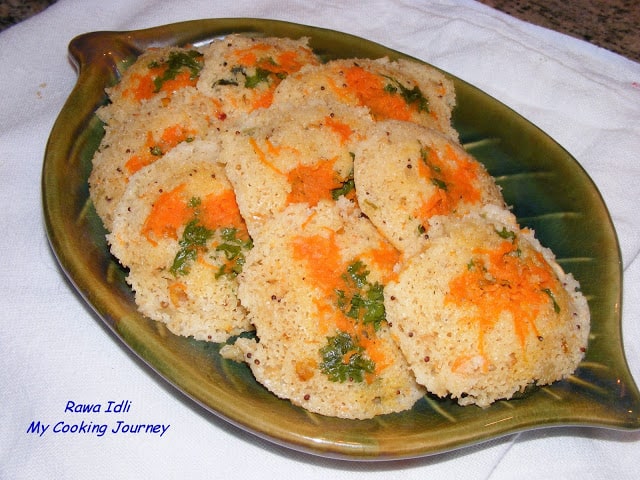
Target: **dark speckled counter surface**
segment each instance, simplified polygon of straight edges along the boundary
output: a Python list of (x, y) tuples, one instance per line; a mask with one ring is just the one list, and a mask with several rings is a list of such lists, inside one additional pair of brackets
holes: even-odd
[[(482, 3), (522, 20), (584, 40), (622, 55), (640, 63), (640, 2), (636, 0), (481, 0)], [(8, 27), (43, 10), (57, 0), (0, 0), (0, 30)]]
[(57, 0), (0, 0), (0, 29), (5, 29), (19, 22), (40, 12), (55, 2)]
[(482, 0), (481, 3), (490, 6), (519, 19), (584, 40), (622, 55), (640, 63), (640, 1), (636, 0)]

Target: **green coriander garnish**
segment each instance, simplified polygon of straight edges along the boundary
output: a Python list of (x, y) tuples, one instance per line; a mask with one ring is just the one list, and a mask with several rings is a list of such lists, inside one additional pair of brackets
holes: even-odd
[(234, 228), (223, 228), (221, 232), (223, 242), (216, 247), (216, 251), (224, 253), (227, 263), (222, 265), (216, 274), (216, 279), (224, 275), (234, 278), (241, 272), (246, 260), (243, 252), (250, 249), (254, 246), (251, 239), (244, 240), (238, 237), (238, 230)]
[[(332, 190), (332, 199), (336, 200), (341, 196), (346, 196), (351, 192), (355, 190), (354, 174), (353, 169), (343, 183), (342, 181), (342, 186)], [(355, 159), (355, 152), (349, 152), (352, 163)]]
[(164, 155), (164, 153), (161, 148), (161, 147), (156, 145), (156, 146), (151, 147), (150, 150), (151, 155), (160, 157)]
[(244, 88), (254, 88), (263, 82), (268, 82), (269, 76), (271, 72), (268, 70), (257, 67), (253, 75), (245, 75), (245, 79)]
[(516, 236), (514, 232), (510, 230), (509, 230), (505, 227), (503, 227), (501, 231), (495, 230), (498, 235), (502, 238), (504, 239), (508, 239), (512, 241), (514, 241)]
[(433, 163), (429, 161), (429, 156), (431, 151), (430, 147), (420, 144), (420, 158), (425, 165), (432, 171), (436, 173), (441, 173), (441, 168)]
[(197, 257), (198, 249), (205, 247), (208, 240), (213, 236), (214, 232), (199, 224), (199, 220), (194, 217), (186, 226), (179, 243), (180, 248), (174, 259), (173, 263), (170, 270), (175, 276), (188, 274), (190, 269), (190, 265)]
[(251, 249), (253, 245), (252, 240), (239, 238), (239, 229), (230, 227), (213, 230), (207, 228), (200, 223), (200, 207), (202, 202), (200, 197), (194, 196), (187, 201), (187, 206), (193, 210), (193, 217), (186, 225), (179, 243), (180, 248), (174, 258), (170, 271), (174, 276), (185, 275), (189, 273), (191, 263), (198, 258), (198, 254), (208, 251), (207, 243), (215, 236), (220, 238), (220, 243), (215, 247), (215, 251), (223, 254), (225, 261), (219, 268), (215, 275), (216, 279), (224, 275), (235, 277), (240, 273), (245, 262), (244, 251)]
[[(441, 174), (441, 168), (429, 160), (431, 149), (430, 147), (420, 144), (420, 148), (419, 152), (421, 161), (429, 168), (432, 174)], [(438, 188), (447, 192), (448, 188), (446, 182), (434, 176), (431, 179), (431, 183)]]
[(429, 113), (429, 103), (427, 98), (423, 94), (417, 85), (410, 89), (401, 84), (399, 81), (389, 76), (385, 76), (391, 83), (387, 84), (383, 89), (387, 92), (393, 94), (399, 93), (404, 100), (406, 104), (410, 106), (416, 104), (418, 111)]
[(546, 288), (542, 290), (542, 291), (549, 296), (553, 304), (554, 311), (556, 314), (561, 312), (560, 311), (560, 307), (556, 300), (554, 295), (553, 293), (550, 289)]
[(174, 51), (170, 52), (166, 61), (161, 63), (154, 61), (149, 64), (149, 68), (157, 68), (163, 65), (168, 66), (162, 75), (155, 78), (154, 81), (155, 92), (159, 92), (165, 82), (172, 80), (185, 68), (190, 71), (190, 79), (193, 80), (198, 77), (204, 65), (198, 59), (204, 55), (195, 50), (190, 50), (185, 52)]
[(365, 373), (373, 373), (375, 369), (375, 363), (363, 355), (364, 350), (347, 332), (339, 332), (337, 335), (327, 338), (327, 343), (320, 351), (322, 358), (322, 362), (319, 367), (323, 373), (328, 376), (329, 380), (342, 383), (346, 381), (362, 382), (365, 377)]
[(439, 179), (435, 178), (431, 178), (431, 183), (441, 190), (447, 191), (447, 184), (443, 181)]
[(199, 197), (195, 197), (195, 196), (191, 198), (190, 199), (187, 204), (189, 208), (193, 209), (197, 209), (201, 204), (201, 198)]
[(371, 284), (367, 279), (369, 272), (362, 261), (356, 261), (347, 267), (347, 272), (342, 277), (348, 288), (344, 290), (340, 289), (336, 289), (337, 303), (338, 308), (348, 317), (360, 322), (373, 325), (375, 331), (379, 328), (382, 321), (386, 320), (386, 314), (384, 305), (383, 286), (377, 282)]
[(332, 199), (337, 200), (341, 196), (345, 196), (354, 190), (355, 190), (355, 183), (352, 175), (343, 182), (341, 187), (336, 188), (331, 191)]

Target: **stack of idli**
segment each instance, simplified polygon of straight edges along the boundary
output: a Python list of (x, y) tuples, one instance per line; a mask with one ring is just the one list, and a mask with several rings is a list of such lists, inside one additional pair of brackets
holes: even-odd
[(532, 385), (548, 384), (572, 375), (586, 352), (590, 323), (589, 308), (576, 280), (562, 270), (551, 251), (540, 244), (533, 231), (519, 226), (491, 175), (461, 144), (451, 120), (456, 101), (453, 82), (439, 70), (415, 61), (353, 58), (322, 62), (306, 40), (230, 35), (203, 47), (151, 49), (125, 71), (119, 84), (108, 90), (110, 103), (97, 112), (106, 129), (89, 179), (91, 198), (106, 227), (112, 253), (125, 268), (140, 312), (177, 334), (222, 344), (223, 357), (246, 363), (258, 381), (276, 395), (314, 413), (357, 420), (409, 409), (426, 394), (454, 399), (461, 405), (487, 406), (499, 399), (508, 399)]

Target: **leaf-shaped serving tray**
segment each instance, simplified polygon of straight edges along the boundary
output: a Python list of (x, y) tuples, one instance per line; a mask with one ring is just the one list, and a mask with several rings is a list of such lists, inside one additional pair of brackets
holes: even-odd
[(116, 83), (122, 70), (149, 46), (200, 45), (230, 33), (248, 33), (267, 36), (308, 37), (312, 48), (326, 59), (360, 57), (407, 57), (400, 53), (358, 37), (334, 31), (278, 21), (251, 19), (207, 19), (173, 24), (137, 31), (88, 33), (72, 40), (68, 49), (80, 75), (52, 130), (44, 158), (42, 181), (44, 214), (50, 243), (61, 266), (77, 290), (115, 335), (172, 386), (212, 413), (260, 437), (297, 450), (333, 458), (380, 460), (415, 457), (441, 452), (515, 432), (548, 426), (586, 425), (628, 430), (640, 428), (640, 395), (626, 364), (621, 337), (621, 260), (617, 239), (608, 211), (597, 188), (575, 159), (552, 139), (518, 114), (474, 87), (452, 76), (458, 97), (453, 121), (466, 148), (485, 164), (490, 173), (495, 176), (521, 224), (534, 228), (540, 241), (555, 252), (561, 265), (579, 279), (592, 313), (592, 331), (586, 357), (572, 377), (508, 401), (500, 401), (485, 409), (459, 406), (453, 402), (425, 396), (410, 411), (364, 420), (347, 420), (314, 415), (277, 398), (259, 385), (245, 365), (221, 359), (218, 345), (174, 336), (163, 326), (138, 314), (123, 270), (109, 252), (103, 228), (89, 199), (87, 182), (92, 156), (105, 132), (94, 111), (107, 101), (104, 88)]

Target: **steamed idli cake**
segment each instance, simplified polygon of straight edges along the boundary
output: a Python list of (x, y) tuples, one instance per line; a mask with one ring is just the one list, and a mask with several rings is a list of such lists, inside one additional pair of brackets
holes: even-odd
[(223, 115), (233, 117), (258, 109), (270, 107), (275, 89), (284, 78), (308, 64), (318, 64), (319, 60), (308, 46), (306, 37), (296, 40), (287, 38), (265, 37), (252, 37), (240, 34), (231, 34), (204, 47), (204, 66), (198, 81), (198, 90), (215, 99), (220, 104)]
[(292, 204), (265, 224), (239, 278), (239, 296), (255, 325), (258, 340), (239, 338), (232, 349), (239, 350), (258, 381), (276, 395), (310, 411), (324, 415), (358, 419), (408, 409), (425, 393), (416, 383), (404, 358), (389, 334), (382, 299), (384, 284), (395, 275), (393, 270), (398, 254), (348, 200), (342, 199), (336, 203), (324, 201), (312, 208), (305, 204)]
[(372, 121), (365, 109), (336, 104), (310, 103), (298, 106), (274, 104), (271, 108), (255, 112), (246, 118), (241, 129), (237, 133), (222, 136), (223, 152), (220, 159), (226, 163), (226, 173), (235, 190), (240, 210), (247, 223), (251, 235), (255, 236), (257, 228), (269, 218), (292, 203), (307, 203), (312, 206), (323, 200), (331, 200), (343, 195), (354, 197), (352, 174), (353, 168), (353, 147), (360, 137), (359, 131)]
[(577, 282), (557, 264), (551, 252), (540, 245), (531, 231), (515, 229), (506, 212), (490, 207), (482, 214), (474, 213), (462, 218), (449, 218), (441, 222), (424, 251), (409, 260), (395, 281), (386, 285), (384, 294), (388, 321), (418, 381), (434, 394), (441, 397), (449, 395), (463, 405), (475, 404), (484, 407), (499, 399), (508, 399), (531, 384), (545, 385), (564, 378), (573, 373), (584, 355), (587, 345), (590, 323), (588, 306)]
[(500, 191), (484, 166), (449, 138), (435, 131), (419, 125), (398, 121), (382, 121), (370, 126), (364, 135), (364, 139), (355, 146), (354, 176), (357, 198), (361, 209), (390, 241), (408, 257), (421, 250), (428, 236), (430, 221), (433, 217), (444, 215), (461, 215), (488, 204), (504, 207), (504, 201)]
[(206, 136), (209, 130), (216, 122), (215, 113), (217, 107), (209, 98), (199, 94), (194, 87), (184, 87), (172, 93), (170, 97), (156, 96), (133, 106), (118, 100), (109, 105), (110, 111), (117, 111), (118, 115), (102, 116), (105, 126), (105, 134), (93, 158), (93, 167), (89, 179), (91, 199), (107, 230), (111, 229), (113, 213), (131, 175), (160, 158), (178, 144)]
[[(133, 107), (155, 97), (170, 97), (174, 92), (186, 87), (195, 87), (202, 69), (204, 57), (200, 51), (194, 48), (167, 47), (151, 48), (143, 52), (132, 64), (128, 66), (117, 84), (107, 89), (107, 93), (111, 101), (125, 107)], [(103, 115), (110, 119), (112, 115), (117, 118), (122, 112), (117, 108), (106, 107), (103, 111)]]
[(200, 140), (178, 146), (161, 159), (132, 176), (116, 211), (112, 231), (107, 237), (113, 253), (129, 271), (127, 279), (135, 293), (135, 300), (141, 313), (152, 319), (165, 323), (173, 333), (198, 339), (219, 342), (252, 328), (237, 298), (237, 277), (251, 244), (244, 223), (239, 214), (232, 189), (225, 176), (223, 167), (216, 163), (217, 145)]
[(455, 104), (455, 91), (452, 81), (436, 69), (424, 64), (403, 59), (392, 61), (387, 58), (373, 59), (346, 59), (334, 60), (318, 66), (307, 66), (289, 77), (278, 86), (273, 101), (288, 101), (295, 104), (306, 102), (309, 98), (324, 99), (367, 108), (375, 120), (391, 119), (414, 122), (437, 130), (457, 141), (458, 133), (451, 125), (451, 112)]

